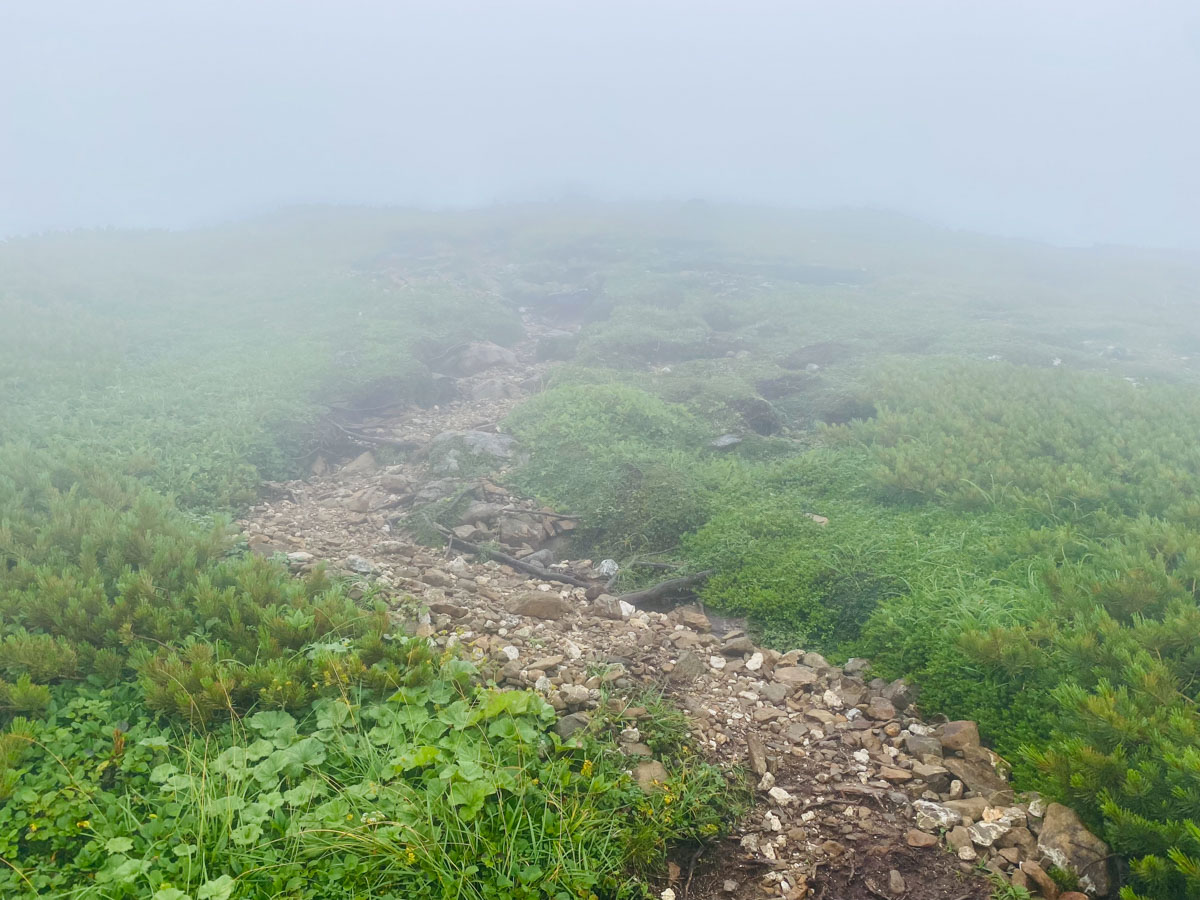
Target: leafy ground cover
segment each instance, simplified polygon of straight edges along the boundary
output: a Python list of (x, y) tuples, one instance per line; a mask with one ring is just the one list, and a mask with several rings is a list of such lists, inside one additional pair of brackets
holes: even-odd
[[(580, 536), (598, 551), (661, 555), (716, 572), (703, 592), (710, 605), (748, 616), (768, 642), (871, 657), (879, 673), (915, 679), (924, 711), (977, 719), (993, 744), (1015, 760), (1022, 782), (1072, 803), (1129, 863), (1126, 897), (1174, 897), (1200, 893), (1200, 757), (1195, 754), (1200, 626), (1196, 584), (1200, 464), (1192, 437), (1200, 421), (1187, 349), (1192, 319), (1176, 313), (1158, 322), (1090, 280), (1109, 264), (1031, 248), (993, 247), (1000, 257), (1025, 258), (1018, 281), (1036, 288), (1005, 301), (982, 275), (993, 263), (965, 244), (962, 259), (934, 263), (922, 250), (905, 278), (893, 261), (879, 261), (870, 281), (813, 286), (741, 281), (711, 258), (686, 275), (652, 274), (609, 285), (614, 312), (582, 330), (571, 366), (557, 373), (551, 390), (519, 409), (508, 424), (534, 451), (517, 484), (586, 518)], [(1170, 265), (1155, 274), (1130, 260), (1116, 281), (1138, 297), (1133, 272), (1171, 281)], [(742, 434), (742, 443), (717, 450), (709, 441), (727, 430)], [(821, 259), (845, 262), (827, 245)]]
[[(375, 601), (319, 574), (297, 581), (272, 562), (239, 556), (214, 513), (245, 503), (261, 480), (300, 475), (316, 455), (341, 453), (337, 411), (434, 398), (424, 359), (463, 339), (516, 337), (518, 304), (585, 323), (581, 333), (546, 340), (542, 355), (570, 360), (507, 424), (532, 453), (517, 486), (580, 516), (579, 548), (628, 557), (651, 554), (714, 570), (705, 600), (751, 619), (767, 641), (870, 656), (881, 673), (914, 678), (925, 711), (975, 718), (1025, 781), (1072, 802), (1129, 862), (1126, 898), (1200, 894), (1196, 559), (1200, 549), (1197, 451), (1195, 262), (1152, 252), (1059, 250), (952, 233), (884, 217), (691, 208), (529, 209), (441, 215), (324, 210), (188, 234), (75, 233), (0, 244), (0, 710), (0, 881), (7, 895), (190, 898), (281, 896), (636, 896), (672, 842), (711, 838), (735, 806), (716, 774), (688, 757), (678, 729), (648, 736), (669, 766), (671, 784), (647, 796), (623, 777), (604, 721), (569, 747), (549, 733), (547, 709), (531, 694), (494, 695), (465, 666), (395, 632)], [(563, 312), (553, 304), (583, 286), (593, 301)], [(730, 431), (742, 441), (721, 451), (709, 442)]]

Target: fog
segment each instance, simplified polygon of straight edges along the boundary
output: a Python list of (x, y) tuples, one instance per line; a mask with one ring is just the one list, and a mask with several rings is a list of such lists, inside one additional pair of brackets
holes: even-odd
[(809, 207), (862, 206), (893, 209), (952, 226), (1073, 243), (1200, 246), (1200, 147), (1200, 9), (1185, 0), (1034, 2), (625, 2), (300, 2), (284, 0), (192, 2), (12, 0), (0, 12), (0, 234), (79, 226), (181, 226), (245, 215), (292, 203), (322, 202), (450, 206), (574, 196), (601, 199), (708, 199)]

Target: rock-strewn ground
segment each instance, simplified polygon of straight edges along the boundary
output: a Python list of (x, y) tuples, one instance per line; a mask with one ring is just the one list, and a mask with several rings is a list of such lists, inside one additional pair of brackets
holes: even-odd
[[(724, 845), (672, 868), (673, 881), (663, 886), (677, 897), (962, 900), (987, 897), (992, 889), (980, 866), (1051, 900), (1061, 896), (1045, 871), (1050, 865), (1075, 866), (1095, 894), (1106, 892), (1105, 846), (1085, 831), (1070, 811), (1031, 797), (1018, 801), (1006, 782), (1004, 762), (980, 744), (973, 722), (927, 723), (915, 716), (909, 686), (873, 678), (865, 659), (834, 667), (817, 653), (758, 649), (736, 623), (710, 617), (693, 605), (662, 612), (637, 609), (604, 592), (609, 571), (590, 560), (554, 561), (575, 523), (472, 473), (482, 460), (501, 470), (521, 452), (495, 426), (544, 376), (547, 366), (534, 360), (534, 339), (548, 331), (530, 322), (531, 339), (511, 353), (489, 345), (455, 348), (439, 363), (456, 398), (432, 409), (405, 409), (355, 424), (354, 432), (414, 448), (404, 464), (382, 466), (370, 451), (340, 467), (320, 459), (308, 480), (269, 486), (268, 497), (241, 522), (255, 551), (286, 554), (296, 570), (324, 562), (370, 581), (397, 598), (397, 618), (445, 646), (461, 646), (501, 684), (541, 690), (562, 715), (560, 730), (578, 727), (600, 702), (616, 703), (629, 723), (621, 737), (633, 771), (651, 780), (655, 764), (639, 732), (637, 696), (649, 685), (667, 692), (691, 718), (697, 749), (714, 761), (743, 767), (753, 784), (756, 805)], [(420, 545), (404, 528), (407, 514), (450, 496), (459, 499), (452, 535), (467, 542), (495, 542), (515, 557), (549, 567), (540, 576), (474, 557), (450, 545), (443, 553)], [(547, 577), (566, 574), (580, 585)]]

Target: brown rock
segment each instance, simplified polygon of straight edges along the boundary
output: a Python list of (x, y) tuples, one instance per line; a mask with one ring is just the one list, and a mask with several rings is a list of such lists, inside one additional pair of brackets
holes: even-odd
[(976, 723), (968, 720), (951, 721), (943, 726), (939, 737), (942, 745), (946, 750), (960, 751), (969, 746), (979, 746), (980, 740)]
[(888, 766), (883, 766), (880, 770), (881, 777), (890, 782), (897, 783), (901, 783), (909, 781), (913, 778), (913, 773), (904, 769)]
[(922, 763), (916, 763), (913, 767), (913, 773), (928, 784), (932, 790), (943, 794), (948, 789), (951, 779), (951, 775), (947, 769), (939, 765), (929, 765)]
[(684, 606), (677, 609), (675, 613), (680, 623), (688, 627), (697, 632), (704, 633), (711, 631), (711, 624), (707, 616), (697, 608), (689, 606)]
[(775, 668), (772, 676), (775, 681), (784, 684), (795, 686), (810, 685), (816, 682), (818, 678), (817, 672), (813, 668), (806, 666), (784, 666)]
[(1033, 855), (1036, 849), (1037, 842), (1031, 831), (1026, 827), (1014, 827), (997, 841), (997, 846), (1003, 848), (1013, 848), (1018, 850), (1023, 857)]
[(1059, 894), (1059, 900), (1090, 900), (1085, 893), (1074, 891), (1070, 891)]
[(946, 835), (947, 843), (956, 851), (966, 847), (972, 847), (972, 840), (968, 829), (962, 825), (957, 825), (950, 830)]
[(517, 615), (548, 620), (557, 620), (567, 613), (569, 607), (561, 598), (554, 594), (547, 592), (536, 592), (518, 596), (509, 608), (510, 612)]
[(652, 793), (668, 780), (668, 774), (661, 762), (657, 760), (647, 760), (638, 764), (633, 771), (635, 781), (645, 793)]
[(871, 698), (867, 707), (866, 713), (869, 717), (878, 721), (885, 721), (893, 719), (896, 715), (896, 710), (893, 704), (888, 700), (880, 696), (876, 696)]
[(1032, 860), (1026, 860), (1021, 863), (1020, 870), (1047, 900), (1059, 900), (1059, 888), (1052, 878), (1046, 873), (1038, 863)]
[(906, 842), (910, 847), (923, 849), (937, 846), (939, 842), (938, 838), (934, 835), (915, 829), (909, 829), (906, 834)]
[(1074, 811), (1058, 803), (1052, 803), (1048, 806), (1038, 841), (1038, 848), (1044, 856), (1052, 860), (1057, 865), (1078, 875), (1081, 886), (1090, 892), (1100, 896), (1107, 896), (1111, 887), (1107, 866), (1109, 851), (1107, 844), (1087, 829)]
[(993, 768), (985, 764), (955, 757), (945, 757), (943, 764), (955, 777), (960, 780), (970, 789), (983, 794), (989, 794), (1009, 790), (1009, 785)]

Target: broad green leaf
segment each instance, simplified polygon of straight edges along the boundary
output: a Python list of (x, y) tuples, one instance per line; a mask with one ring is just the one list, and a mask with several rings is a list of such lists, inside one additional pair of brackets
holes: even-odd
[(247, 724), (267, 738), (271, 738), (284, 731), (294, 730), (296, 722), (290, 714), (280, 710), (269, 710), (256, 713), (247, 720)]
[(232, 830), (230, 834), (231, 840), (236, 844), (243, 846), (251, 845), (257, 841), (263, 834), (263, 829), (259, 824), (253, 823), (248, 823)]
[(456, 782), (451, 785), (449, 797), (451, 804), (458, 809), (459, 814), (464, 821), (472, 821), (483, 806), (487, 798), (491, 792), (489, 786), (484, 782), (465, 782)]
[(180, 771), (175, 765), (168, 763), (164, 763), (155, 767), (151, 772), (149, 777), (152, 782), (161, 784)]
[(237, 882), (226, 873), (215, 879), (207, 881), (197, 889), (197, 900), (230, 900)]
[(285, 802), (293, 806), (300, 806), (308, 804), (313, 800), (324, 795), (328, 790), (325, 782), (317, 778), (308, 778), (295, 787), (283, 793), (282, 797)]
[(440, 751), (436, 746), (425, 746), (413, 747), (405, 751), (393, 760), (392, 765), (402, 771), (407, 771), (436, 763), (440, 756)]
[(462, 730), (475, 721), (474, 712), (469, 705), (461, 699), (437, 711), (437, 718), (452, 729)]
[(105, 849), (108, 853), (115, 854), (119, 854), (126, 853), (132, 849), (134, 845), (133, 840), (128, 837), (122, 836), (108, 839), (105, 844)]

